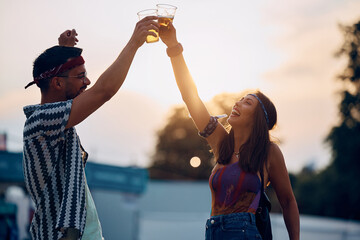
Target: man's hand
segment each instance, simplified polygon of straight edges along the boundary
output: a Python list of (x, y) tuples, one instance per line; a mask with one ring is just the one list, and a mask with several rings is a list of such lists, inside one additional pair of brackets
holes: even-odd
[(160, 28), (159, 24), (155, 21), (153, 21), (158, 19), (158, 17), (154, 16), (149, 16), (144, 18), (137, 23), (134, 31), (132, 36), (129, 42), (133, 42), (137, 48), (141, 47), (145, 41), (147, 36), (150, 35), (157, 37), (156, 33), (149, 31), (150, 30), (154, 30), (159, 33), (159, 28)]
[(178, 44), (177, 38), (176, 35), (176, 30), (173, 25), (170, 21), (168, 26), (161, 26), (160, 29), (160, 34), (159, 34), (161, 39), (166, 45), (166, 46), (170, 48)]
[(77, 34), (75, 29), (71, 29), (73, 30), (67, 30), (60, 35), (58, 39), (59, 45), (60, 46), (74, 47), (77, 44), (78, 40), (76, 37), (78, 34)]

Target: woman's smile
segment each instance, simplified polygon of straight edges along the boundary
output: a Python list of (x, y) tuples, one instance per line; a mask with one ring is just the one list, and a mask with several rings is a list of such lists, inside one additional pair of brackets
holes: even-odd
[(231, 117), (239, 117), (240, 116), (240, 112), (234, 107), (232, 110)]

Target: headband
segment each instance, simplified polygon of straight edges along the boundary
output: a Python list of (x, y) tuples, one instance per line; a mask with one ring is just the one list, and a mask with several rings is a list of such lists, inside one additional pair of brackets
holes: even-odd
[(263, 103), (260, 99), (256, 94), (248, 94), (255, 97), (259, 102), (264, 112), (266, 119), (267, 124), (269, 127), (269, 121), (268, 114)]
[(49, 70), (42, 73), (37, 77), (34, 77), (34, 80), (25, 86), (25, 89), (34, 84), (38, 84), (41, 80), (50, 78), (54, 77), (59, 74), (69, 70), (77, 66), (79, 66), (85, 63), (84, 58), (83, 60), (82, 56), (78, 56), (78, 57), (73, 58), (62, 64)]

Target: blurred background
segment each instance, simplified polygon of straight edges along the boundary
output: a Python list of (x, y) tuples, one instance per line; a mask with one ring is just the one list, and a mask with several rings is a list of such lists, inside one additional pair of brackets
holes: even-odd
[[(271, 98), (278, 110), (278, 124), (271, 134), (283, 152), (301, 215), (301, 239), (360, 239), (360, 199), (358, 174), (360, 170), (360, 60), (359, 56), (360, 36), (360, 2), (356, 0), (252, 1), (196, 1), (185, 0), (166, 2), (178, 7), (174, 21), (178, 37), (184, 48), (184, 55), (202, 98), (213, 115), (228, 114), (233, 103), (248, 89), (259, 89)], [(86, 172), (102, 225), (105, 239), (204, 239), (205, 221), (210, 215), (210, 192), (207, 181), (214, 162), (206, 142), (199, 137), (178, 92), (164, 43), (145, 44), (138, 50), (124, 85), (113, 99), (77, 127), (77, 131), (89, 156)], [(22, 164), (22, 130), (25, 119), (22, 109), (26, 105), (40, 103), (40, 92), (35, 86), (24, 91), (24, 86), (32, 80), (32, 61), (46, 49), (57, 44), (57, 38), (64, 30), (75, 28), (79, 35), (78, 47), (82, 48), (89, 77), (93, 83), (115, 59), (129, 40), (138, 19), (136, 13), (141, 10), (156, 7), (157, 1), (69, 1), (53, 2), (42, 0), (20, 1), (0, 1), (0, 146), (0, 239), (29, 239), (27, 230), (34, 208), (23, 185)], [(274, 239), (288, 239), (279, 204), (270, 186), (268, 190), (273, 205), (272, 220)]]

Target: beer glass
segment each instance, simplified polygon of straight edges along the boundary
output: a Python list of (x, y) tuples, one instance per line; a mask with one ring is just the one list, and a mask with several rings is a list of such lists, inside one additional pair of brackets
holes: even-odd
[[(138, 12), (137, 14), (140, 20), (148, 16), (157, 16), (157, 9), (148, 9)], [(159, 41), (159, 33), (154, 30), (149, 30), (157, 35), (157, 37), (152, 36), (154, 35), (148, 35), (146, 39), (147, 44), (148, 43), (151, 43)]]
[(172, 5), (166, 4), (157, 4), (157, 14), (159, 18), (158, 19), (158, 23), (162, 26), (168, 26), (169, 22), (173, 22), (173, 21), (177, 7)]

